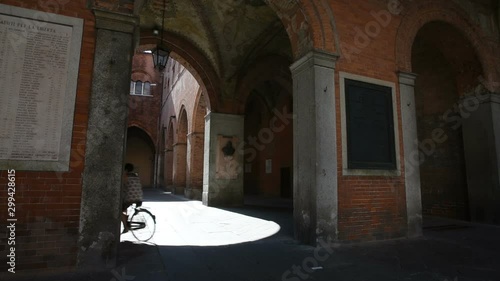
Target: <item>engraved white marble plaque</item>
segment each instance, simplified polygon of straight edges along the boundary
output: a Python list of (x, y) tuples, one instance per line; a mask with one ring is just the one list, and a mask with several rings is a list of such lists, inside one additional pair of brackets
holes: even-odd
[(32, 19), (28, 16), (36, 16), (38, 12), (4, 5), (0, 5), (0, 56), (0, 169), (37, 170), (61, 171), (68, 170), (77, 79), (83, 20), (53, 14), (43, 13), (45, 17), (37, 16), (46, 20)]

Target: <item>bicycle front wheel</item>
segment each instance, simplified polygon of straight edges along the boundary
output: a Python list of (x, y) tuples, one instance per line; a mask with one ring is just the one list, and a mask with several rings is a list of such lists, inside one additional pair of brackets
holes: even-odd
[(134, 237), (138, 240), (144, 242), (150, 240), (153, 236), (155, 232), (156, 225), (155, 216), (147, 210), (143, 209), (138, 209), (131, 218), (129, 224), (130, 222), (130, 229)]

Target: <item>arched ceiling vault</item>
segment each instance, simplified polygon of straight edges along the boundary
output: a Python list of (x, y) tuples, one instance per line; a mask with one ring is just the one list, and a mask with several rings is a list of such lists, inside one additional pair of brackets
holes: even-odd
[[(292, 62), (292, 48), (286, 31), (276, 13), (262, 0), (165, 0), (165, 17), (163, 29), (166, 34), (174, 34), (179, 37), (183, 37), (203, 53), (216, 72), (220, 79), (223, 98), (230, 97), (234, 92), (238, 77), (245, 72), (245, 68), (256, 58), (272, 54), (289, 57)], [(139, 13), (141, 31), (159, 29), (162, 23), (163, 5), (163, 0), (145, 0)]]

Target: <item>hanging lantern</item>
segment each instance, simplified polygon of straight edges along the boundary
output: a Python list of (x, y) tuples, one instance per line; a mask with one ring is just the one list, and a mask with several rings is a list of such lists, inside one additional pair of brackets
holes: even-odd
[(163, 47), (162, 48), (163, 40), (163, 34), (165, 15), (166, 6), (166, 2), (167, 1), (163, 0), (163, 9), (162, 20), (162, 24), (160, 28), (161, 35), (161, 39), (160, 44), (157, 44), (156, 48), (151, 51), (153, 58), (154, 68), (157, 68), (160, 72), (164, 70), (167, 64), (169, 58), (170, 52), (169, 50)]
[(156, 48), (151, 51), (152, 53), (153, 58), (154, 68), (156, 68), (160, 71), (164, 70), (167, 64), (169, 57), (170, 52), (169, 50), (158, 45)]

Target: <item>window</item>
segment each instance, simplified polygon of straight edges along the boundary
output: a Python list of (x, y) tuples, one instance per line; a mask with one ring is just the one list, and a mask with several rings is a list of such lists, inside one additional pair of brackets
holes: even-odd
[(135, 84), (135, 93), (133, 94), (138, 95), (143, 95), (143, 83), (141, 81), (137, 81)]
[(151, 96), (151, 86), (150, 82), (135, 81), (131, 81), (130, 90), (130, 95), (136, 95), (147, 96)]
[(340, 72), (342, 121), (343, 175), (378, 175), (395, 176), (400, 175), (399, 152), (396, 103), (395, 98), (395, 87), (394, 83), (347, 73)]
[(151, 86), (149, 82), (145, 82), (147, 83), (144, 83), (143, 88), (143, 92), (144, 94), (142, 95), (151, 95)]

